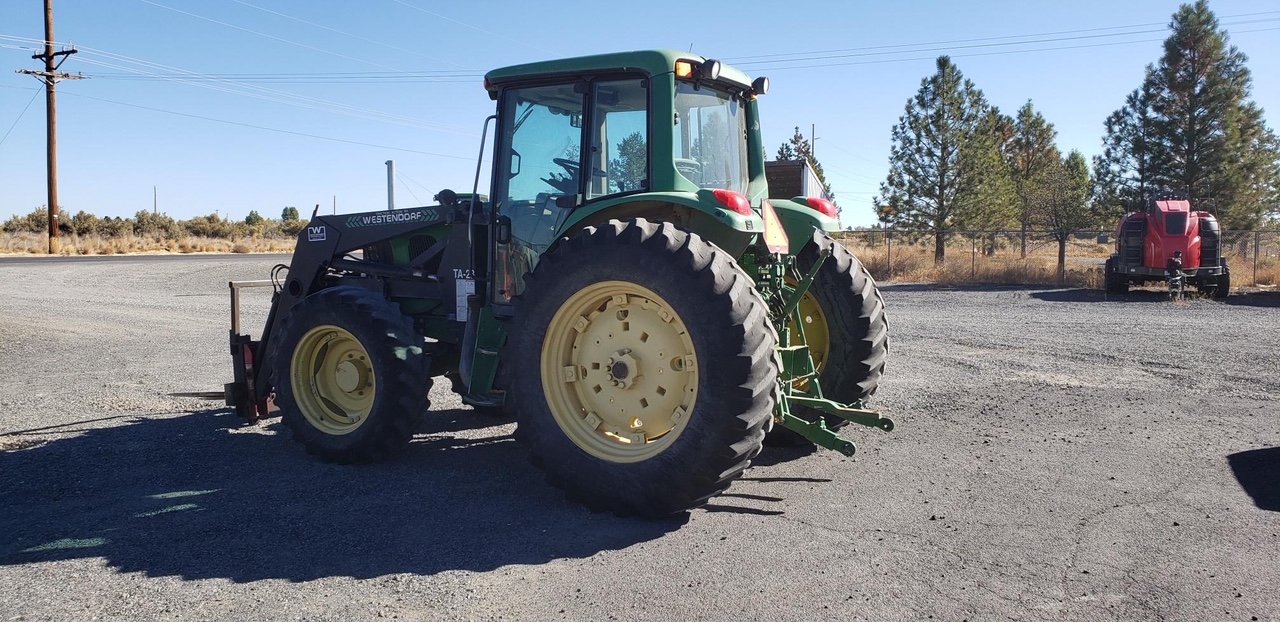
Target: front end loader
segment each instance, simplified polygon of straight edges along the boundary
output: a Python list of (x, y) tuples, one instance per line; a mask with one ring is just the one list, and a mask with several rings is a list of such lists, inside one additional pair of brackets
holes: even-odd
[[(341, 463), (382, 461), (408, 443), (425, 412), (433, 378), (443, 377), (478, 414), (515, 418), (516, 436), (553, 485), (592, 509), (655, 517), (685, 511), (724, 491), (768, 442), (780, 444), (809, 442), (853, 456), (856, 446), (836, 431), (849, 422), (889, 431), (894, 423), (864, 406), (881, 379), (888, 349), (888, 326), (880, 291), (859, 260), (829, 235), (840, 228), (833, 204), (818, 198), (768, 199), (757, 102), (769, 82), (694, 54), (658, 50), (602, 55), (527, 64), (491, 71), (484, 80), (497, 112), (485, 122), (485, 137), (493, 126), (491, 195), (479, 195), (480, 165), (470, 195), (441, 190), (433, 206), (345, 215), (311, 216), (288, 266), (279, 266), (268, 281), (232, 282), (234, 381), (226, 386), (227, 403), (250, 422), (278, 410), (296, 440), (323, 460)], [(239, 331), (239, 289), (266, 283), (274, 289), (272, 308), (257, 340)]]

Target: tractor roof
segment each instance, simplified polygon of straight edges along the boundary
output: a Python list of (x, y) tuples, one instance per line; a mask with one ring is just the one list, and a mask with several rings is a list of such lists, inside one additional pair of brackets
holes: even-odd
[[(496, 96), (498, 88), (509, 83), (531, 80), (615, 71), (638, 70), (654, 76), (674, 71), (675, 62), (682, 59), (700, 63), (708, 60), (700, 55), (670, 50), (643, 50), (586, 56), (530, 63), (494, 69), (486, 74), (484, 83), (492, 96)], [(719, 80), (737, 84), (744, 88), (750, 88), (751, 80), (744, 72), (722, 63)]]
[(1152, 199), (1150, 211), (1169, 212), (1191, 212), (1190, 202), (1186, 199)]

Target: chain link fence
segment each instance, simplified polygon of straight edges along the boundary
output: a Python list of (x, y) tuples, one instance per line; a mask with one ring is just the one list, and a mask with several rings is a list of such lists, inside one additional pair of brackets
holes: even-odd
[[(931, 234), (890, 229), (872, 229), (840, 232), (835, 236), (856, 254), (877, 279), (908, 281), (956, 281), (1008, 283), (1059, 283), (1057, 267), (1059, 243), (1048, 230), (1027, 230), (956, 231), (944, 244), (944, 262), (934, 263), (935, 239)], [(1280, 230), (1224, 230), (1221, 234), (1223, 256), (1227, 257), (1235, 286), (1268, 286), (1280, 283)], [(1115, 232), (1111, 230), (1080, 230), (1072, 233), (1065, 247), (1065, 282), (1072, 285), (1100, 287), (1103, 264), (1115, 249)]]

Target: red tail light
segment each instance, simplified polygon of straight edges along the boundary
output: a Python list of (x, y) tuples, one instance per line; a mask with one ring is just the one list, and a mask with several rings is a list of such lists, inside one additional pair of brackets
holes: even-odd
[(813, 197), (806, 198), (809, 207), (831, 218), (838, 218), (838, 213), (833, 203), (828, 199)]
[(745, 196), (737, 192), (723, 189), (716, 189), (713, 193), (715, 199), (729, 209), (740, 214), (748, 216), (752, 214), (751, 208), (749, 203)]

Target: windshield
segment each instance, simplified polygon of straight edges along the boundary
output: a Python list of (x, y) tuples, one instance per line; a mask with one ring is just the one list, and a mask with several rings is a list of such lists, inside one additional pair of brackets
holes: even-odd
[(697, 88), (691, 83), (678, 81), (675, 100), (676, 114), (674, 149), (675, 167), (685, 178), (702, 188), (725, 189), (746, 194), (748, 181), (746, 114), (739, 98), (704, 85)]

